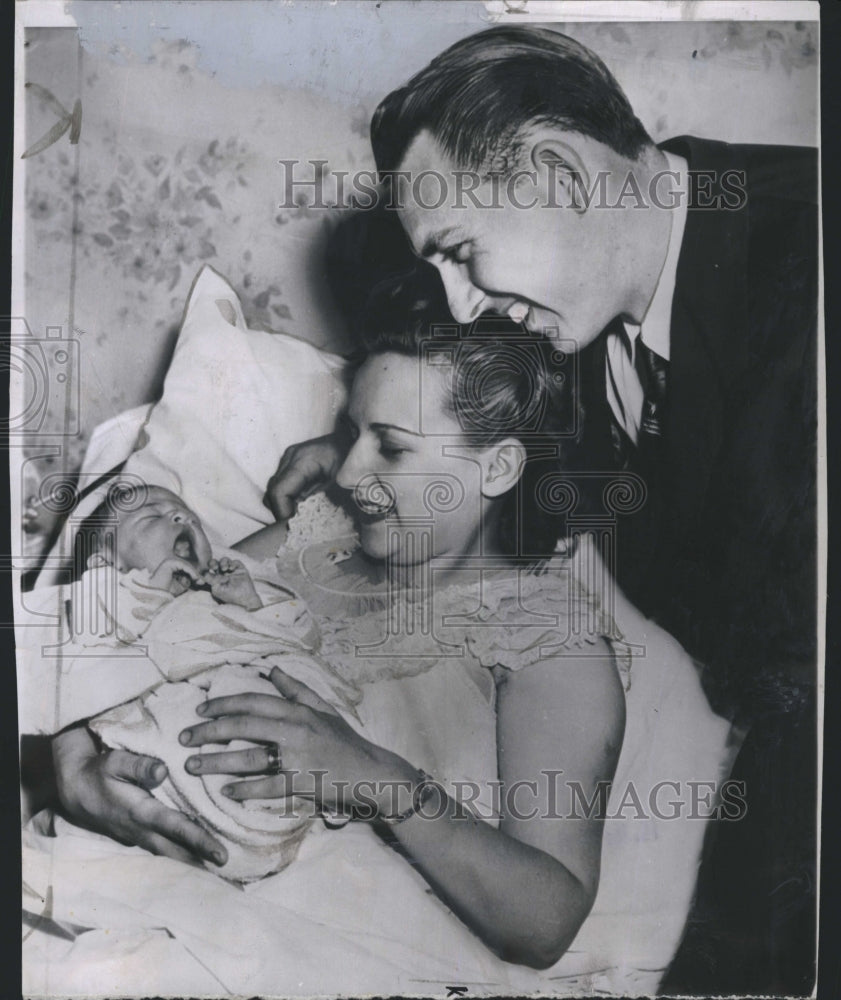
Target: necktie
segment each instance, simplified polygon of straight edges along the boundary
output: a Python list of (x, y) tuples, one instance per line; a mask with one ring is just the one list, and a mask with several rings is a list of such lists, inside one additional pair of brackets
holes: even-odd
[(661, 453), (665, 427), (668, 377), (668, 362), (638, 339), (636, 346), (634, 364), (643, 392), (642, 410), (636, 445), (631, 439), (611, 411), (610, 427), (614, 457), (617, 468), (624, 469), (639, 466), (651, 468), (652, 463), (657, 464)]
[(653, 446), (658, 447), (663, 437), (666, 412), (668, 372), (668, 362), (648, 347), (640, 340), (637, 345), (635, 364), (643, 387), (644, 395), (643, 407), (639, 433), (638, 446), (641, 450)]

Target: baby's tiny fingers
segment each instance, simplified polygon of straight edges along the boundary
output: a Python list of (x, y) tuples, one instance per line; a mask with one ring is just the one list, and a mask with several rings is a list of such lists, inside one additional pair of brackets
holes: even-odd
[(200, 575), (194, 566), (186, 560), (178, 557), (173, 557), (161, 565), (166, 566), (173, 574), (178, 573), (185, 575), (192, 581), (198, 580)]

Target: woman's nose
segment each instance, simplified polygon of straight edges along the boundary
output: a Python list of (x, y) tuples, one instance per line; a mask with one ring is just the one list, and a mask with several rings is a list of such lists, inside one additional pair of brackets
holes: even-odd
[(360, 468), (359, 444), (358, 441), (352, 445), (335, 477), (335, 482), (342, 488), (351, 491), (355, 489), (360, 479), (364, 473)]
[(464, 324), (470, 323), (487, 308), (485, 293), (471, 282), (466, 276), (460, 266), (448, 262), (439, 269), (447, 298), (450, 311), (457, 323)]

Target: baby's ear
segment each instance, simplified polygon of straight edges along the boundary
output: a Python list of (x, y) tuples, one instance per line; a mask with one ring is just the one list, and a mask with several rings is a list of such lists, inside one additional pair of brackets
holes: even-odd
[(87, 559), (86, 566), (87, 569), (99, 568), (112, 565), (112, 561), (105, 553), (98, 551), (89, 555)]

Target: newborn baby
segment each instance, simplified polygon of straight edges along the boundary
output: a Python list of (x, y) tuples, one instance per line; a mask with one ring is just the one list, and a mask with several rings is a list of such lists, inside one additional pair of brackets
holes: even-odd
[[(142, 683), (143, 694), (88, 721), (105, 745), (161, 758), (168, 767), (168, 779), (152, 793), (168, 805), (189, 814), (226, 845), (229, 860), (224, 867), (212, 869), (230, 879), (249, 881), (282, 869), (294, 859), (301, 840), (318, 815), (314, 803), (300, 799), (236, 802), (220, 794), (226, 775), (189, 775), (183, 763), (194, 752), (178, 744), (178, 733), (196, 719), (196, 708), (205, 699), (246, 692), (278, 694), (267, 676), (274, 665), (311, 687), (347, 718), (359, 694), (314, 654), (319, 632), (304, 603), (278, 582), (253, 576), (240, 559), (223, 556), (216, 560), (199, 519), (176, 495), (161, 487), (149, 486), (137, 505), (112, 517), (108, 531), (86, 533), (92, 544), (85, 575), (117, 571), (116, 636), (121, 644), (143, 645), (161, 676), (159, 683)], [(79, 712), (86, 696), (97, 697), (97, 693), (77, 690), (73, 692)], [(123, 658), (113, 669), (132, 672), (133, 660)], [(247, 745), (231, 743), (231, 750)]]

